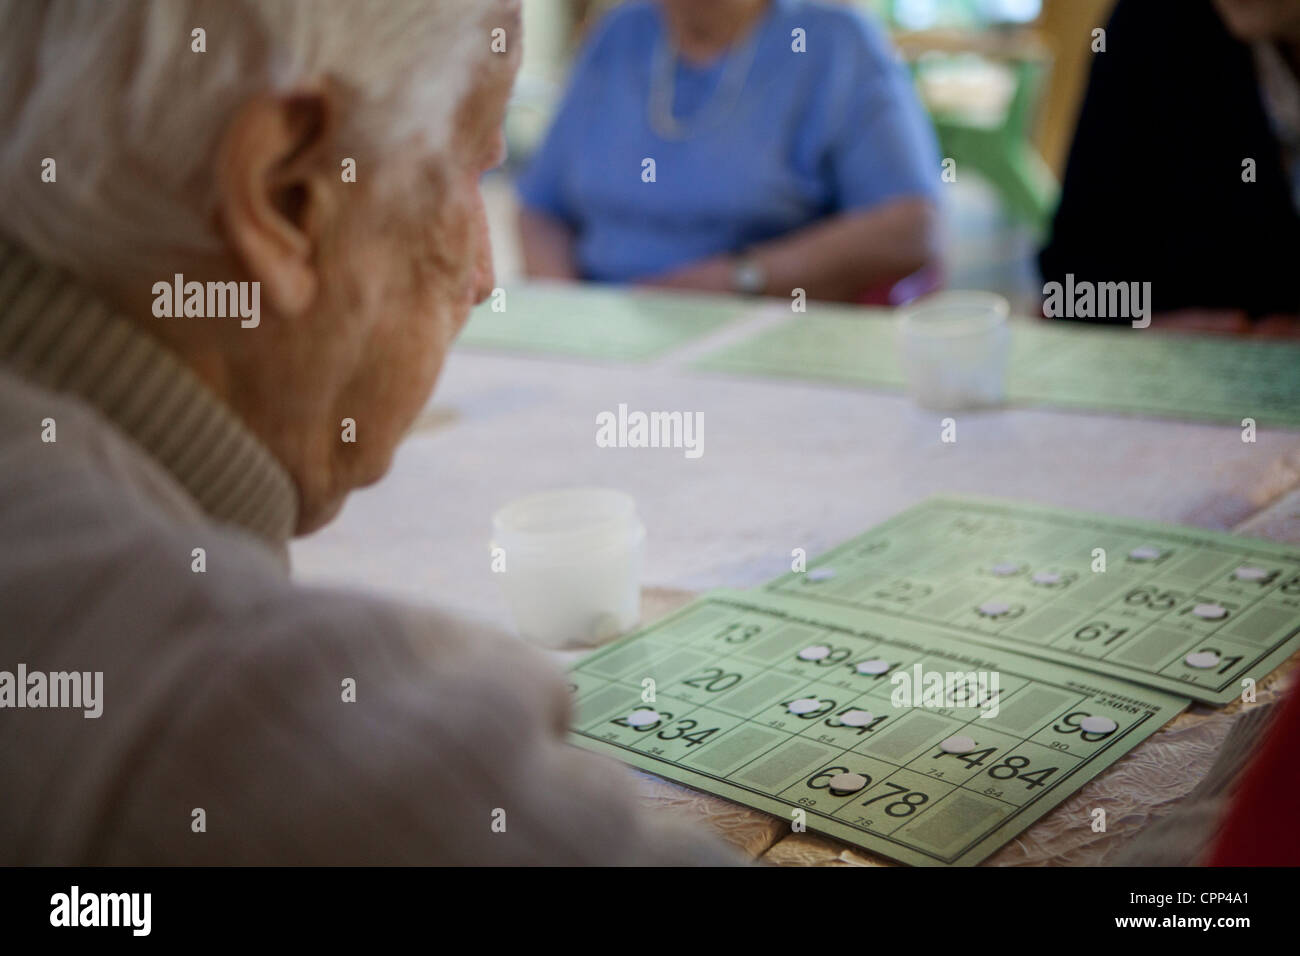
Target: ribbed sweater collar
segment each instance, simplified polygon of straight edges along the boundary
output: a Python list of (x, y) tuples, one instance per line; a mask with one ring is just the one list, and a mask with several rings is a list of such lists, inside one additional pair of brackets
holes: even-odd
[(243, 528), (282, 551), (296, 524), (297, 493), (286, 470), (240, 420), (197, 376), (166, 348), (126, 320), (64, 272), (42, 264), (21, 248), (0, 238), (0, 362), (39, 385), (80, 398), (95, 409), (166, 469), (214, 521)]

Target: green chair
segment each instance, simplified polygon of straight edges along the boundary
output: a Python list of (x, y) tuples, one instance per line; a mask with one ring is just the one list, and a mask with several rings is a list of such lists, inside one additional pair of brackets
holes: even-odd
[[(1007, 65), (1014, 73), (1014, 91), (1001, 122), (992, 124), (973, 117), (930, 109), (944, 157), (955, 159), (959, 173), (970, 169), (985, 177), (997, 191), (1009, 216), (1038, 230), (1044, 229), (1055, 207), (1059, 187), (1054, 175), (1031, 142), (1036, 109), (1050, 68), (1048, 57), (1032, 40), (1024, 41), (1000, 25), (988, 23), (975, 0), (943, 0), (936, 8), (937, 21), (946, 37), (941, 49), (945, 53), (972, 52)], [(902, 0), (855, 0), (873, 11), (895, 30), (902, 28), (897, 15)], [(914, 77), (921, 67), (914, 55), (910, 59)], [(926, 34), (911, 34), (922, 45)]]
[(987, 179), (999, 193), (1004, 207), (1011, 216), (1038, 230), (1044, 229), (1055, 207), (1058, 185), (1053, 174), (1030, 140), (1034, 111), (1048, 67), (1043, 61), (1023, 59), (1009, 63), (1015, 75), (1015, 89), (1001, 124), (989, 125), (959, 115), (931, 114), (944, 156), (955, 159), (958, 171), (973, 170)]

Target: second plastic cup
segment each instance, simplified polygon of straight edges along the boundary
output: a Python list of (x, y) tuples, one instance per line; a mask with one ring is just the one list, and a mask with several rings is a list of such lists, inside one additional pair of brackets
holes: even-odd
[(903, 310), (898, 323), (899, 352), (909, 394), (923, 407), (939, 410), (958, 410), (1001, 404), (1005, 399), (1005, 384), (1010, 344), (1009, 303), (995, 294), (979, 292), (948, 292), (928, 297)]

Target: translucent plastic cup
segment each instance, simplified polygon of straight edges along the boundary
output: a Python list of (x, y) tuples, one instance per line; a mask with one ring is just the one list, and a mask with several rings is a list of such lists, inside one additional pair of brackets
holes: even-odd
[(980, 292), (949, 292), (930, 296), (903, 310), (898, 325), (899, 354), (910, 396), (922, 407), (950, 411), (998, 405), (1005, 401), (1010, 337), (1008, 301), (998, 295)]
[(640, 585), (645, 533), (632, 497), (614, 490), (587, 488), (549, 491), (523, 497), (504, 506), (493, 517), (492, 547), (504, 551), (504, 570), (498, 574), (521, 638), (552, 648), (591, 646), (633, 628), (640, 616)]

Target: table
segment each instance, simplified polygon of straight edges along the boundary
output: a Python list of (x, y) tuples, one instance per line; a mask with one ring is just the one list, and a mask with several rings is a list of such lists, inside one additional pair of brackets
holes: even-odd
[[(793, 547), (815, 554), (938, 492), (967, 493), (1024, 499), (1051, 505), (1207, 527), (1300, 543), (1300, 431), (1262, 430), (1250, 445), (1235, 427), (1036, 409), (971, 412), (958, 416), (958, 442), (940, 442), (940, 417), (896, 395), (825, 385), (737, 378), (688, 370), (687, 363), (709, 349), (751, 333), (771, 318), (767, 307), (757, 305), (748, 319), (654, 362), (633, 366), (454, 349), (433, 399), (396, 455), (392, 470), (380, 483), (354, 494), (333, 525), (291, 547), (295, 573), (301, 581), (363, 587), (406, 601), (452, 609), (505, 629), (512, 626), (487, 554), (491, 513), (512, 498), (535, 490), (574, 485), (607, 485), (633, 494), (648, 531), (643, 620), (651, 621), (711, 587), (752, 587), (787, 570)], [(1220, 710), (1195, 706), (996, 854), (991, 864), (1104, 862), (1130, 833), (1167, 813), (1204, 773), (1241, 702)], [(817, 835), (789, 833), (788, 822), (639, 773), (646, 810), (697, 819), (755, 858), (782, 864), (878, 865), (880, 859)], [(595, 416), (622, 403), (635, 410), (704, 413), (704, 455), (688, 460), (681, 449), (598, 448)], [(1108, 834), (1080, 833), (1073, 815), (1100, 802), (1113, 808)], [(1295, 659), (1260, 686), (1260, 703), (1274, 699), (1287, 684)]]

